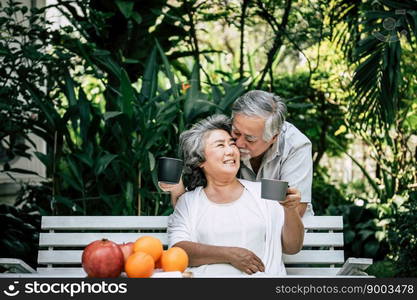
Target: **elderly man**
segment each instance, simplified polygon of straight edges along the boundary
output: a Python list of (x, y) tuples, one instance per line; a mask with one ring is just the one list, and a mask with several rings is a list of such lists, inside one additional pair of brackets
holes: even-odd
[(232, 115), (233, 121), (232, 134), (241, 153), (242, 166), (240, 172), (241, 178), (253, 181), (259, 181), (264, 178), (288, 181), (290, 188), (286, 198), (301, 197), (301, 202), (298, 209), (301, 216), (313, 214), (311, 203), (312, 163), (311, 141), (293, 125), (285, 121), (286, 105), (279, 96), (263, 91), (255, 90), (246, 93), (235, 101), (232, 108)]
[[(253, 181), (260, 181), (261, 178), (276, 179), (288, 181), (290, 187), (287, 194), (287, 199), (301, 199), (298, 209), (300, 216), (314, 215), (311, 204), (312, 164), (311, 141), (293, 125), (285, 120), (286, 106), (280, 97), (264, 91), (254, 90), (246, 93), (235, 101), (232, 108), (232, 115), (233, 121), (232, 134), (241, 153), (242, 165), (239, 176), (241, 178)], [(182, 182), (180, 184), (174, 185), (159, 184), (163, 190), (171, 192), (171, 201), (174, 206), (179, 196), (185, 192)]]

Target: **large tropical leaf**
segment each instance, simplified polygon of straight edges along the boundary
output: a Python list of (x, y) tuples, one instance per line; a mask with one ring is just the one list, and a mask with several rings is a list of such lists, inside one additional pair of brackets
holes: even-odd
[(331, 2), (334, 9), (331, 20), (344, 23), (337, 30), (334, 40), (344, 51), (346, 55), (356, 67), (355, 73), (352, 82), (352, 86), (356, 93), (352, 105), (351, 115), (354, 121), (358, 121), (371, 127), (384, 124), (391, 124), (395, 122), (399, 104), (398, 93), (401, 83), (401, 55), (403, 43), (415, 43), (417, 35), (416, 25), (417, 21), (417, 2), (410, 0), (401, 1), (379, 0), (372, 1), (336, 0)]

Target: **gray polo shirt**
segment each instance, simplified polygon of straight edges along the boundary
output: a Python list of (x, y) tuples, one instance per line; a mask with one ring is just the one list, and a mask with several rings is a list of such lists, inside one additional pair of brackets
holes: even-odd
[(257, 174), (252, 170), (249, 159), (242, 161), (240, 172), (241, 178), (253, 181), (259, 181), (263, 178), (284, 180), (289, 182), (289, 186), (297, 188), (301, 194), (301, 202), (308, 203), (306, 211), (304, 216), (310, 215), (314, 214), (312, 209), (311, 200), (312, 178), (313, 173), (312, 150), (312, 146), (310, 140), (293, 125), (288, 122), (284, 122), (281, 132), (277, 140), (265, 154), (259, 170)]

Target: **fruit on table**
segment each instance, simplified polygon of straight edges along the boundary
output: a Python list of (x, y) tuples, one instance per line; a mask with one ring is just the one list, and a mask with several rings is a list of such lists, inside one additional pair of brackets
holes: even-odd
[(163, 246), (160, 240), (157, 238), (150, 236), (143, 236), (139, 238), (134, 242), (133, 251), (134, 252), (144, 252), (152, 256), (152, 257), (155, 263), (158, 259), (159, 259), (162, 254), (163, 250)]
[(118, 244), (118, 245), (122, 252), (124, 257), (124, 263), (125, 263), (127, 259), (133, 252), (133, 247), (134, 243), (132, 242), (126, 242), (128, 243)]
[(155, 262), (155, 269), (162, 269), (161, 260), (164, 252), (166, 252), (166, 250), (164, 250), (162, 254), (158, 260), (156, 261)]
[(121, 273), (123, 269), (124, 262), (124, 258), (123, 253), (117, 244), (111, 241), (106, 239), (97, 240), (87, 245), (83, 251), (82, 256), (82, 266), (85, 271), (89, 277), (98, 278), (113, 278), (118, 277)]
[(184, 270), (188, 267), (189, 259), (187, 253), (182, 248), (178, 247), (172, 247), (167, 250), (163, 252), (160, 263), (162, 267), (162, 269), (166, 272), (173, 271), (177, 271), (184, 272)]
[(154, 269), (155, 264), (152, 256), (144, 252), (138, 251), (130, 255), (127, 260), (125, 264), (125, 269), (126, 275), (130, 278), (146, 278), (152, 276)]

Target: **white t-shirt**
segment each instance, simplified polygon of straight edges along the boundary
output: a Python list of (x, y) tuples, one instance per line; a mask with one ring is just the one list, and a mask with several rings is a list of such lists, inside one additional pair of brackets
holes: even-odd
[[(255, 253), (258, 257), (262, 258), (264, 254), (265, 236), (265, 229), (266, 225), (254, 201), (250, 197), (249, 193), (245, 188), (240, 198), (232, 202), (221, 204), (216, 203), (208, 199), (203, 189), (200, 191), (202, 201), (206, 203), (204, 211), (202, 211), (196, 226), (197, 238), (200, 243), (209, 245), (218, 246), (240, 247), (245, 248)], [(229, 264), (211, 264), (189, 269), (195, 274), (245, 274)]]
[[(264, 262), (266, 274), (275, 275), (285, 275), (285, 268), (282, 261), (281, 231), (284, 221), (283, 207), (275, 201), (269, 201), (260, 198), (260, 183), (239, 180), (245, 188), (240, 199), (224, 204), (217, 204), (208, 199), (201, 186), (182, 195), (176, 204), (174, 212), (169, 218), (168, 227), (169, 248), (181, 241), (187, 241), (218, 246), (242, 247), (252, 251)], [(191, 267), (187, 269), (197, 275), (215, 276), (219, 275), (226, 276), (240, 275), (244, 273), (229, 264), (212, 264), (196, 267)]]

